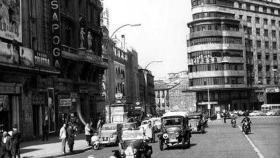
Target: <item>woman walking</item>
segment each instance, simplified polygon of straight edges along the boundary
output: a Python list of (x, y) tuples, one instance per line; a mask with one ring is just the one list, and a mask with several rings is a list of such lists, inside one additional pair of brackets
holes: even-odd
[(89, 147), (90, 145), (92, 135), (91, 132), (91, 128), (88, 122), (85, 126), (85, 132), (86, 140), (88, 144)]

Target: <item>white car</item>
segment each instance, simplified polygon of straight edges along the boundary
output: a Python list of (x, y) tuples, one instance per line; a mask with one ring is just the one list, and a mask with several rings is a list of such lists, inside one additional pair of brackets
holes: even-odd
[(275, 116), (280, 115), (280, 110), (279, 109), (277, 110), (271, 110), (266, 113), (267, 116)]
[(107, 144), (105, 145), (112, 144), (117, 144), (119, 140), (117, 133), (117, 125), (119, 124), (115, 123), (107, 123), (109, 124), (104, 124), (101, 130), (100, 139), (100, 144)]
[(249, 116), (263, 116), (265, 114), (261, 111), (254, 111), (250, 113), (249, 112)]

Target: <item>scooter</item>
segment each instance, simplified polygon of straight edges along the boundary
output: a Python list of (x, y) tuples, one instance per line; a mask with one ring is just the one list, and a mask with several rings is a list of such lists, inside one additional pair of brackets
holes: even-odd
[(99, 137), (96, 133), (91, 137), (91, 143), (93, 151), (94, 150), (98, 150), (100, 148), (100, 144)]
[(250, 129), (249, 128), (249, 123), (248, 122), (244, 122), (243, 128), (243, 132), (247, 135), (248, 134)]

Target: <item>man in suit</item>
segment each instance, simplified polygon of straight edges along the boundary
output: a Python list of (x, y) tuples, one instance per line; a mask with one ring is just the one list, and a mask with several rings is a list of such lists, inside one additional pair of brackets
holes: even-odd
[(20, 146), (21, 134), (15, 126), (13, 129), (13, 131), (11, 139), (12, 147), (12, 151), (11, 149), (13, 157), (16, 158), (17, 155), (18, 157), (19, 158), (20, 158)]

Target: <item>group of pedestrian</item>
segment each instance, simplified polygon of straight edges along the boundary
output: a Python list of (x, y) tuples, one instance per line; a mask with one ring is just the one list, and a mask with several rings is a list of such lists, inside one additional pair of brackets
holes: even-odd
[(67, 142), (69, 149), (70, 153), (73, 153), (74, 143), (77, 130), (75, 125), (71, 123), (67, 124), (66, 123), (64, 124), (63, 125), (60, 130), (59, 139), (61, 139), (62, 145), (62, 154), (65, 154), (66, 152), (65, 148), (66, 146), (66, 142)]
[(19, 158), (20, 156), (20, 146), (21, 134), (16, 127), (13, 127), (13, 130), (8, 132), (6, 131), (4, 131), (1, 139), (1, 143), (0, 148), (1, 148), (0, 153), (0, 158), (10, 158), (14, 157), (14, 158), (18, 157)]

